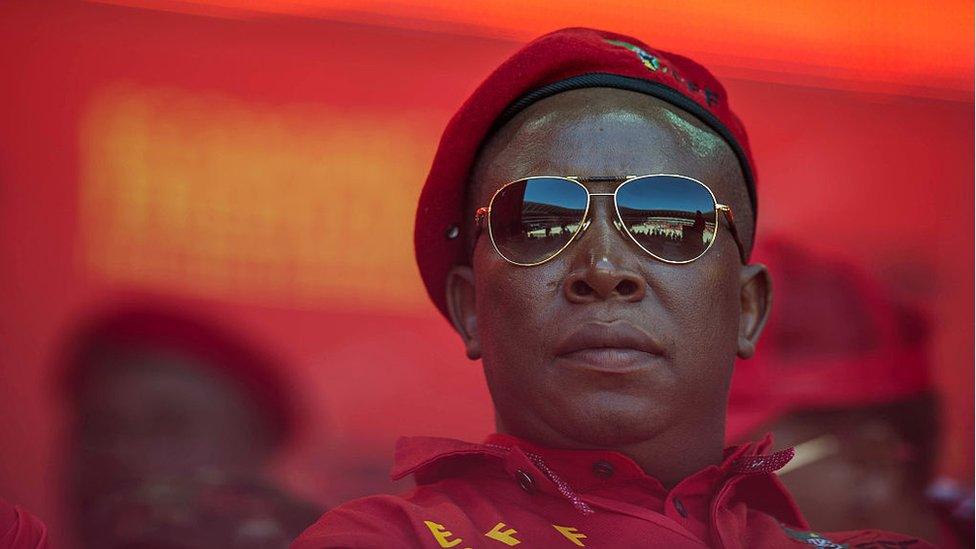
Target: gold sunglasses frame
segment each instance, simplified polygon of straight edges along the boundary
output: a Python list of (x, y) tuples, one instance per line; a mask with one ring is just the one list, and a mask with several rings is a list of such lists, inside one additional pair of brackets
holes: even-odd
[[(573, 243), (591, 225), (588, 220), (592, 196), (612, 196), (616, 215), (615, 226), (624, 233), (643, 251), (658, 260), (670, 264), (686, 264), (695, 261), (703, 256), (711, 249), (718, 237), (719, 212), (723, 213), (739, 252), (742, 263), (747, 264), (747, 256), (735, 225), (733, 212), (730, 206), (719, 203), (713, 191), (704, 183), (694, 178), (679, 174), (660, 173), (656, 174), (617, 176), (532, 176), (516, 179), (504, 185), (493, 193), (488, 205), (477, 209), (475, 215), (476, 239), (486, 224), (491, 243), (496, 253), (506, 261), (516, 266), (531, 267), (541, 265), (555, 258)], [(692, 259), (678, 261), (665, 259), (645, 248), (627, 228), (620, 213), (616, 194), (622, 187), (636, 180), (657, 177), (676, 177), (696, 183), (704, 188), (709, 194), (715, 206), (715, 235), (703, 251)], [(501, 252), (496, 244), (491, 225), (490, 212), (496, 198), (503, 190), (512, 185), (534, 179), (560, 179), (574, 183), (582, 188), (587, 195), (586, 206), (578, 227), (568, 241), (554, 253), (542, 261), (531, 263), (521, 263), (510, 259)], [(584, 184), (588, 182), (619, 182), (612, 193), (591, 193)]]

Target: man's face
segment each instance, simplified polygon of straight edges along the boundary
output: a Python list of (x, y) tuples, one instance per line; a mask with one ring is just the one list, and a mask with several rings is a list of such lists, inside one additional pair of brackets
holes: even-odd
[[(722, 427), (731, 369), (736, 353), (744, 353), (740, 336), (743, 269), (734, 240), (726, 227), (721, 229), (713, 248), (693, 263), (674, 265), (651, 258), (614, 227), (613, 197), (591, 197), (590, 226), (564, 252), (538, 267), (512, 266), (494, 251), (486, 231), (474, 243), (471, 269), (463, 276), (453, 273), (448, 285), (456, 325), (466, 341), (470, 357), (481, 355), (500, 430), (556, 446), (618, 446), (648, 440), (664, 430), (701, 425), (703, 418)], [(741, 171), (728, 145), (693, 117), (649, 96), (618, 90), (588, 89), (562, 93), (532, 105), (492, 137), (482, 152), (473, 175), (470, 207), (486, 206), (494, 192), (512, 180), (532, 175), (615, 176), (667, 173), (691, 176), (710, 186), (720, 203), (731, 204), (735, 212), (746, 213), (745, 191)], [(588, 184), (589, 192), (613, 192), (616, 183)]]
[(204, 467), (230, 473), (255, 471), (270, 450), (266, 424), (248, 395), (230, 379), (215, 373), (212, 367), (180, 353), (146, 349), (107, 356), (89, 366), (94, 371), (79, 398), (77, 471), (98, 491), (110, 491), (118, 488), (114, 484), (155, 477), (185, 477)]

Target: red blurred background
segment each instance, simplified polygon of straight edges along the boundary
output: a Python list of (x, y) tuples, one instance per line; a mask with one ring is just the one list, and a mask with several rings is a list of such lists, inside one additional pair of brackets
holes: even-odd
[(81, 323), (118, 304), (161, 299), (236, 332), (278, 358), (288, 386), (309, 417), (275, 468), (279, 480), (299, 494), (326, 506), (360, 494), (364, 488), (350, 480), (384, 466), (398, 434), (423, 434), (478, 439), (492, 428), (490, 405), (478, 365), (464, 360), (461, 344), (428, 302), (411, 258), (414, 204), (444, 123), (484, 75), (528, 38), (566, 25), (598, 26), (636, 35), (655, 47), (684, 53), (708, 65), (726, 85), (733, 105), (749, 130), (759, 170), (761, 209), (759, 234), (776, 233), (822, 253), (853, 258), (896, 296), (923, 309), (934, 321), (931, 363), (946, 415), (939, 471), (971, 484), (973, 464), (973, 5), (950, 2), (936, 9), (922, 3), (817, 1), (791, 7), (710, 1), (656, 8), (628, 2), (568, 2), (563, 10), (532, 2), (443, 3), (409, 0), (394, 3), (326, 1), (133, 1), (101, 3), (7, 2), (0, 12), (0, 308), (0, 494), (45, 518), (56, 534), (65, 527), (60, 503), (65, 409), (54, 388), (65, 344)]

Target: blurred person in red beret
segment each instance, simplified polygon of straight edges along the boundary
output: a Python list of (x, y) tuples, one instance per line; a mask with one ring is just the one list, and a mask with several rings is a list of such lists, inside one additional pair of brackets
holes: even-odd
[(876, 531), (821, 532), (812, 529), (774, 472), (790, 462), (792, 449), (770, 453), (770, 438), (724, 449), (728, 393), (735, 358), (753, 354), (770, 309), (773, 288), (765, 267), (749, 262), (757, 212), (755, 172), (744, 127), (730, 109), (724, 88), (704, 67), (680, 55), (655, 50), (630, 36), (579, 28), (553, 32), (524, 46), (485, 80), (448, 124), (420, 198), (415, 229), (416, 258), (430, 297), (459, 334), (470, 360), (481, 359), (499, 430), (480, 443), (434, 438), (406, 438), (397, 443), (394, 477), (413, 475), (418, 487), (402, 496), (373, 496), (331, 510), (292, 544), (297, 549), (336, 547), (613, 547), (927, 547), (917, 538)]
[[(939, 441), (938, 401), (929, 374), (930, 322), (918, 309), (895, 301), (869, 272), (849, 260), (817, 253), (786, 238), (765, 235), (758, 243), (752, 257), (765, 264), (777, 283), (776, 301), (755, 359), (735, 367), (729, 404), (727, 439), (734, 443), (771, 431), (779, 446), (794, 446), (797, 456), (778, 473), (810, 522), (827, 530), (845, 530), (861, 526), (898, 530), (929, 539), (938, 539), (940, 518), (953, 525), (952, 513), (940, 513), (926, 493), (933, 476)], [(952, 527), (945, 529), (941, 545), (971, 546), (973, 538), (957, 539)]]
[(73, 409), (72, 443), (68, 466), (69, 503), (82, 546), (103, 549), (118, 547), (195, 548), (215, 547), (217, 537), (222, 547), (283, 547), (321, 512), (277, 488), (264, 477), (264, 467), (295, 430), (295, 412), (274, 360), (247, 342), (216, 325), (175, 310), (174, 305), (154, 304), (109, 312), (80, 331), (63, 379), (64, 391)]

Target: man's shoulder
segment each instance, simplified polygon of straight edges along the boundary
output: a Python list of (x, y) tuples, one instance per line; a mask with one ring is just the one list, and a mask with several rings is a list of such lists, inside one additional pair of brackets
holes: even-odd
[(401, 496), (385, 495), (376, 495), (350, 501), (327, 512), (301, 534), (291, 545), (291, 549), (321, 549), (329, 547), (374, 547), (389, 546), (409, 539), (408, 521), (406, 517), (407, 500)]
[(803, 531), (784, 528), (788, 538), (794, 541), (807, 544), (816, 547), (830, 548), (871, 549), (899, 549), (903, 548), (916, 549), (926, 549), (937, 547), (924, 540), (911, 536), (879, 530), (858, 530), (820, 533), (812, 531)]
[(401, 495), (375, 495), (350, 501), (326, 513), (293, 542), (292, 549), (321, 549), (331, 547), (413, 547), (430, 546), (431, 540), (441, 543), (473, 536), (477, 529), (468, 512), (492, 507), (490, 501), (498, 480), (505, 477), (499, 463), (491, 458), (503, 454), (497, 448), (450, 439), (429, 437), (403, 437), (397, 443), (393, 476), (395, 481), (412, 475), (418, 486)]
[(434, 485), (420, 486), (407, 493), (399, 495), (376, 495), (353, 500), (331, 510), (326, 513), (293, 542), (291, 549), (322, 549), (332, 547), (420, 547), (425, 539), (441, 536), (450, 537), (454, 535), (441, 524), (446, 521), (455, 526), (468, 526), (471, 521), (465, 512), (442, 487), (440, 482)]
[[(904, 547), (914, 549), (926, 549), (934, 545), (920, 538), (878, 530), (852, 530), (844, 532), (826, 532), (822, 536), (836, 545), (823, 545), (819, 547), (847, 547), (859, 549), (896, 549)], [(789, 533), (792, 538), (801, 541), (804, 534), (818, 536), (812, 532), (799, 532), (793, 531)]]

